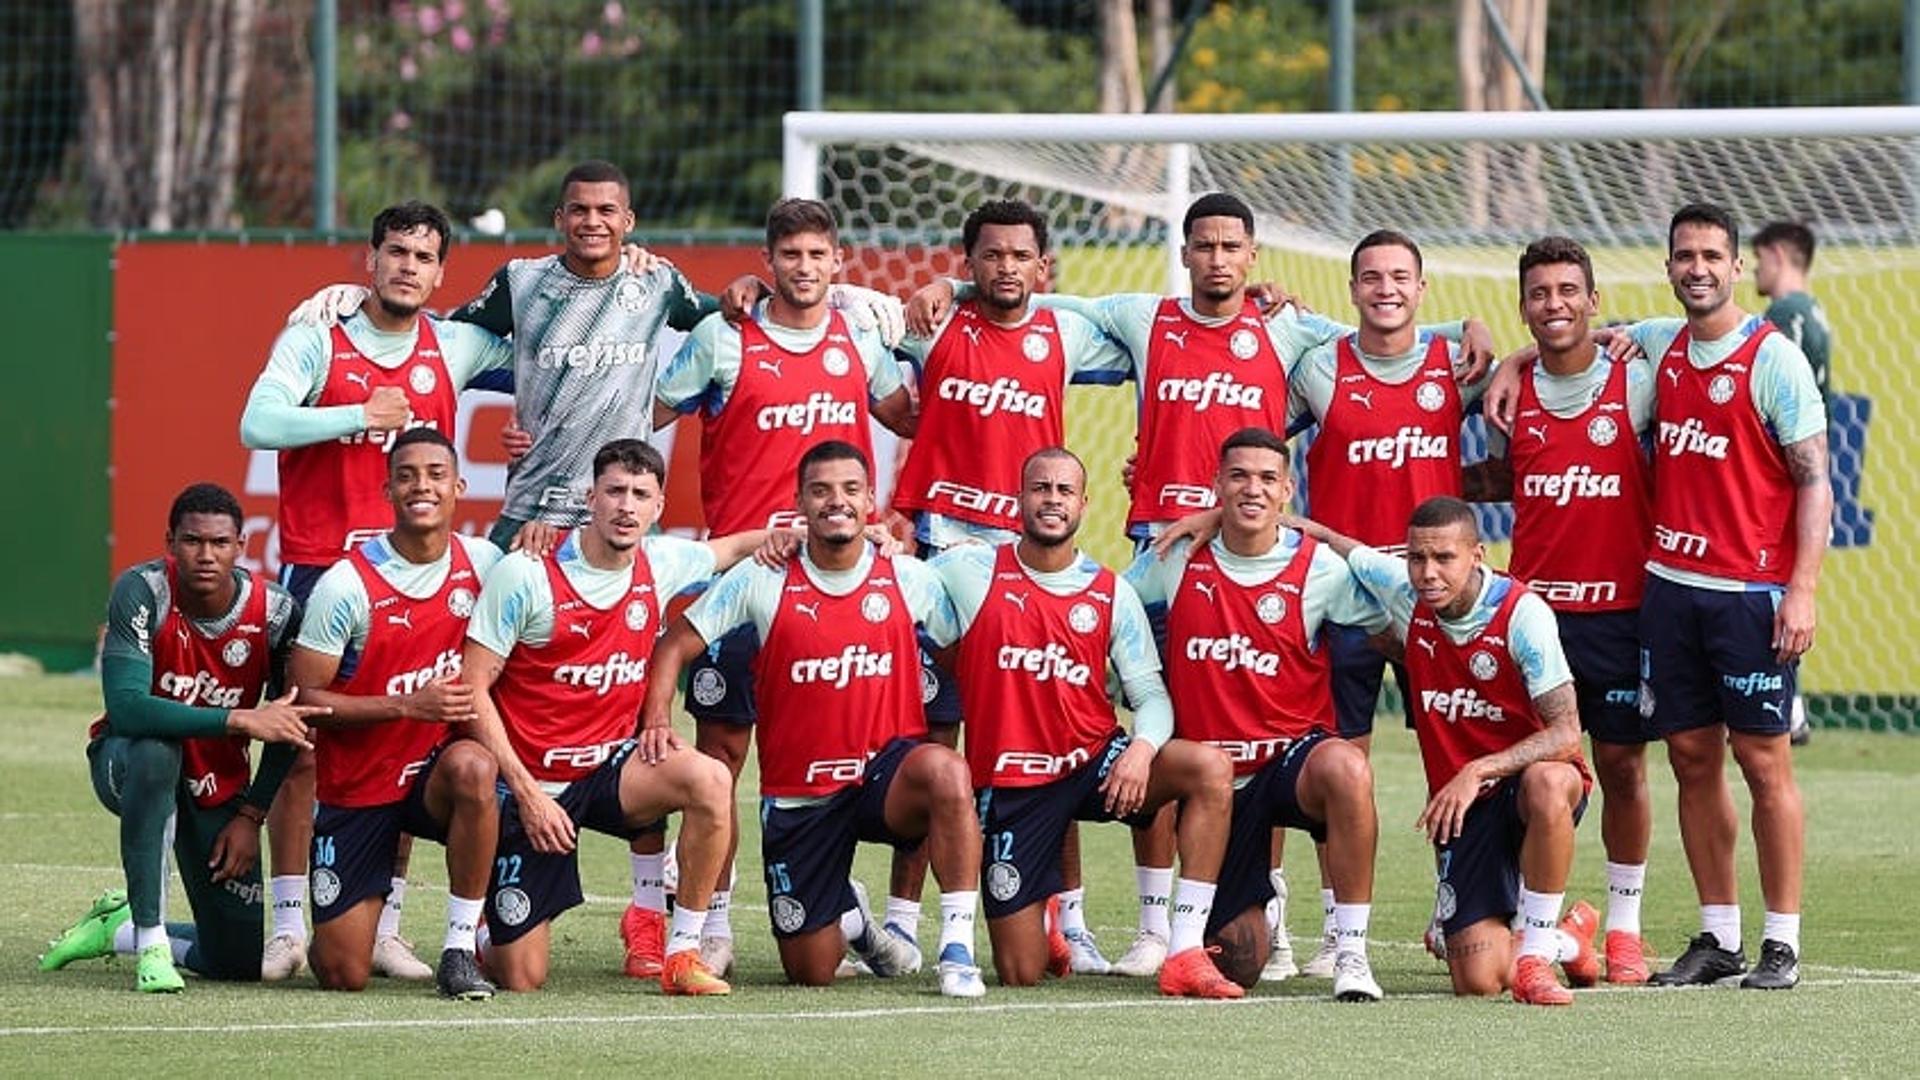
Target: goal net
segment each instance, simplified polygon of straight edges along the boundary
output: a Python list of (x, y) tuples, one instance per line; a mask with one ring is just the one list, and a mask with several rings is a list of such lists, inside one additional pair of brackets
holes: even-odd
[[(1589, 247), (1609, 321), (1678, 314), (1662, 268), (1667, 218), (1682, 203), (1704, 199), (1731, 208), (1741, 228), (1746, 275), (1737, 298), (1753, 312), (1766, 306), (1753, 290), (1750, 234), (1769, 220), (1803, 221), (1819, 238), (1812, 289), (1829, 317), (1835, 341), (1830, 409), (1836, 505), (1834, 543), (1821, 584), (1820, 643), (1803, 668), (1802, 683), (1817, 717), (1829, 723), (1920, 730), (1920, 637), (1907, 623), (1920, 604), (1920, 579), (1906, 569), (1917, 523), (1904, 495), (1920, 489), (1920, 433), (1907, 428), (1920, 404), (1908, 337), (1920, 324), (1920, 108), (1612, 112), (1124, 116), (792, 113), (786, 118), (785, 191), (824, 199), (838, 212), (853, 278), (903, 295), (940, 273), (957, 273), (959, 228), (968, 210), (987, 198), (1025, 198), (1049, 219), (1056, 259), (1052, 289), (1079, 294), (1189, 291), (1178, 257), (1179, 221), (1192, 197), (1214, 189), (1237, 193), (1255, 209), (1259, 279), (1276, 281), (1315, 309), (1352, 322), (1345, 263), (1352, 243), (1372, 228), (1398, 228), (1422, 244), (1429, 284), (1422, 322), (1480, 316), (1505, 352), (1528, 340), (1517, 312), (1516, 256), (1531, 238), (1563, 232)], [(1111, 563), (1125, 559), (1118, 467), (1133, 443), (1133, 389), (1076, 388), (1069, 394), (1068, 439), (1094, 470), (1086, 546)], [(1506, 537), (1511, 514), (1499, 507), (1484, 515), (1495, 540)], [(1466, 440), (1469, 457), (1481, 452), (1477, 417)]]

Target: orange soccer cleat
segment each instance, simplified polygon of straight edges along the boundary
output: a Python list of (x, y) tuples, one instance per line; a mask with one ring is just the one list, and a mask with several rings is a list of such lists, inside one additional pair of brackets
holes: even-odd
[(1551, 963), (1547, 958), (1534, 955), (1522, 955), (1516, 960), (1511, 981), (1511, 992), (1515, 1002), (1547, 1006), (1565, 1006), (1573, 1004), (1572, 992), (1559, 983), (1552, 970)]
[(1224, 976), (1211, 960), (1208, 949), (1194, 947), (1168, 957), (1159, 972), (1159, 988), (1163, 995), (1181, 997), (1187, 996), (1210, 999), (1237, 999), (1245, 996), (1244, 989)]
[(1599, 915), (1592, 905), (1583, 900), (1575, 902), (1560, 920), (1559, 929), (1575, 940), (1578, 950), (1575, 956), (1562, 962), (1569, 984), (1575, 987), (1590, 987), (1597, 983), (1600, 973), (1600, 960), (1593, 944), (1599, 924)]
[(1060, 923), (1060, 901), (1056, 894), (1046, 902), (1044, 917), (1048, 949), (1047, 973), (1057, 978), (1067, 977), (1072, 971), (1072, 951)]
[(630, 904), (623, 914), (620, 925), (620, 935), (625, 948), (625, 973), (629, 978), (648, 979), (662, 976), (666, 925), (664, 913), (641, 908)]
[(698, 949), (685, 949), (666, 957), (660, 975), (662, 990), (667, 996), (717, 996), (730, 994), (731, 986), (714, 974), (701, 960)]
[(1604, 947), (1607, 983), (1618, 985), (1643, 985), (1650, 979), (1650, 972), (1645, 941), (1637, 932), (1610, 931), (1605, 934)]

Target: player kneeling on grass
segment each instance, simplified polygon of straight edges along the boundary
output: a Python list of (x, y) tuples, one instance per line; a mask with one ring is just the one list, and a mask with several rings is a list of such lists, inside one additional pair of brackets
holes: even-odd
[(577, 862), (577, 833), (582, 826), (626, 841), (663, 826), (668, 813), (682, 813), (677, 849), (682, 875), (659, 980), (670, 995), (727, 994), (731, 988), (704, 964), (698, 950), (713, 884), (730, 842), (731, 777), (723, 764), (688, 747), (644, 756), (635, 752), (636, 719), (647, 691), (651, 653), (666, 600), (764, 543), (765, 532), (701, 542), (648, 534), (663, 509), (664, 462), (656, 450), (635, 439), (607, 442), (595, 455), (588, 521), (538, 559), (522, 551), (504, 557), (487, 579), (469, 627), (462, 677), (474, 688), (472, 734), (493, 753), (511, 798), (502, 806), (502, 828), (485, 912), (491, 939), (483, 957), (490, 977), (505, 989), (535, 990), (547, 980), (552, 920), (583, 901)]
[[(642, 747), (648, 761), (688, 752), (669, 726), (674, 683), (691, 658), (738, 627), (751, 626), (760, 641), (754, 695), (759, 707), (757, 750), (762, 792), (762, 851), (774, 931), (786, 976), (803, 985), (828, 986), (849, 944), (879, 976), (901, 975), (918, 967), (918, 952), (905, 940), (871, 923), (848, 878), (858, 841), (910, 848), (924, 841), (941, 890), (940, 989), (947, 996), (978, 997), (986, 991), (972, 956), (981, 844), (965, 760), (949, 748), (927, 742), (915, 622), (939, 643), (956, 637), (953, 609), (935, 573), (917, 559), (880, 555), (863, 536), (873, 501), (868, 458), (850, 443), (830, 440), (811, 447), (799, 461), (797, 507), (805, 523), (806, 542), (782, 570), (748, 563), (731, 570), (675, 623), (654, 652), (655, 671), (643, 718)], [(697, 875), (682, 840), (680, 896), (693, 884), (712, 886), (714, 866)]]
[[(446, 436), (427, 427), (399, 435), (388, 458), (385, 491), (396, 524), (390, 532), (361, 545), (326, 571), (315, 586), (290, 667), (291, 680), (309, 701), (334, 709), (314, 723), (318, 797), (310, 873), (314, 936), (309, 961), (320, 984), (327, 989), (361, 990), (370, 978), (376, 930), (393, 873), (397, 838), (402, 833), (444, 843), (449, 881), (446, 928), (436, 981), (442, 995), (464, 999), (489, 998), (495, 990), (478, 969), (474, 944), (499, 830), (495, 759), (479, 744), (460, 736), (475, 714), (472, 689), (459, 679), (462, 650), (481, 580), (500, 556), (491, 542), (451, 534), (456, 502), (464, 489), (454, 448)], [(342, 658), (350, 648), (358, 657), (352, 675), (341, 678)]]
[[(1592, 783), (1580, 751), (1576, 696), (1551, 609), (1520, 583), (1487, 567), (1473, 510), (1459, 499), (1441, 495), (1419, 504), (1410, 519), (1405, 560), (1356, 543), (1310, 522), (1302, 527), (1346, 556), (1359, 583), (1386, 609), (1405, 651), (1416, 731), (1429, 786), (1429, 799), (1416, 824), (1437, 847), (1440, 916), (1455, 993), (1489, 996), (1510, 988), (1516, 1001), (1544, 1005), (1571, 1005), (1572, 996), (1551, 971), (1558, 960), (1575, 986), (1592, 985), (1600, 968), (1592, 941), (1598, 914), (1583, 901), (1559, 917), (1574, 852), (1574, 833)], [(1515, 959), (1510, 922), (1518, 911), (1522, 935)]]
[[(42, 971), (113, 953), (137, 953), (136, 988), (144, 992), (177, 992), (185, 988), (176, 963), (206, 977), (247, 982), (261, 978), (264, 909), (258, 861), (260, 826), (297, 749), (308, 746), (308, 721), (325, 715), (326, 708), (293, 704), (294, 694), (273, 699), (298, 619), (298, 606), (285, 591), (257, 573), (235, 569), (242, 546), (243, 515), (235, 496), (214, 484), (196, 484), (182, 491), (170, 508), (165, 557), (129, 568), (112, 587), (101, 663), (105, 715), (92, 726), (87, 752), (96, 796), (120, 821), (120, 854), (127, 890), (106, 893), (40, 957)], [(168, 834), (195, 919), (189, 924), (163, 922)], [(258, 772), (249, 778), (248, 740), (267, 741)]]
[[(1019, 501), (1021, 538), (1011, 545), (955, 547), (935, 561), (959, 618), (958, 680), (971, 717), (966, 746), (984, 834), (988, 892), (985, 903), (997, 972), (1005, 985), (1034, 986), (1050, 965), (1043, 908), (1062, 886), (1062, 843), (1069, 824), (1077, 820), (1149, 824), (1158, 808), (1176, 801), (1182, 873), (1171, 912), (1170, 956), (1158, 974), (1163, 994), (1212, 998), (1240, 998), (1244, 991), (1221, 975), (1202, 946), (1231, 811), (1231, 767), (1223, 753), (1173, 736), (1174, 721), (1146, 613), (1131, 587), (1074, 547), (1086, 504), (1084, 465), (1065, 448), (1047, 448), (1030, 455), (1023, 466)], [(1110, 662), (1134, 708), (1134, 735), (1120, 731), (1107, 685)]]

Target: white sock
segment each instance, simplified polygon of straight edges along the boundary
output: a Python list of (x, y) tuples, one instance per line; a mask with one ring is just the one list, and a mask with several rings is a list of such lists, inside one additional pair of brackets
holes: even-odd
[(1086, 931), (1084, 907), (1085, 891), (1083, 887), (1069, 890), (1065, 890), (1058, 894), (1061, 930), (1068, 936), (1083, 935)]
[(1336, 928), (1336, 953), (1357, 953), (1363, 956), (1367, 954), (1367, 938), (1370, 920), (1371, 903), (1344, 904), (1336, 903), (1334, 913)]
[(951, 945), (957, 944), (966, 950), (969, 957), (973, 955), (975, 936), (975, 914), (978, 901), (978, 890), (944, 892), (940, 894), (941, 927), (939, 943), (941, 954)]
[(1151, 932), (1166, 938), (1170, 934), (1169, 907), (1173, 883), (1173, 872), (1171, 868), (1160, 868), (1136, 865), (1135, 871), (1139, 900), (1138, 928), (1142, 932)]
[(635, 854), (630, 852), (632, 880), (632, 904), (648, 911), (666, 912), (663, 870), (664, 855), (660, 853), (648, 854)]
[(193, 942), (180, 938), (169, 936), (167, 940), (169, 944), (173, 961), (176, 966), (184, 966), (190, 953), (194, 946)]
[(864, 940), (869, 929), (868, 914), (864, 908), (856, 903), (840, 915), (839, 924), (845, 941), (851, 945)]
[(402, 911), (406, 889), (406, 879), (397, 876), (390, 878), (390, 889), (377, 924), (376, 933), (376, 941), (382, 938), (399, 936)]
[(1216, 888), (1216, 883), (1183, 878), (1178, 881), (1174, 898), (1169, 937), (1169, 956), (1202, 946), (1205, 926), (1210, 915)]
[(1606, 928), (1609, 932), (1616, 931), (1637, 934), (1641, 931), (1640, 912), (1646, 874), (1646, 864), (1621, 864), (1608, 861), (1605, 865), (1608, 893)]
[(491, 939), (490, 927), (483, 922), (476, 928), (474, 943), (476, 955), (482, 953), (489, 947)]
[(921, 918), (921, 904), (915, 900), (889, 896), (886, 901), (886, 913), (884, 921), (895, 926), (917, 941), (919, 925)]
[(1337, 927), (1335, 917), (1336, 900), (1334, 892), (1331, 888), (1323, 887), (1320, 891), (1320, 897), (1323, 910), (1323, 918), (1322, 935), (1323, 939), (1334, 937), (1337, 933)]
[(1517, 932), (1523, 931), (1525, 926), (1525, 914), (1530, 898), (1537, 895), (1531, 892), (1523, 882), (1518, 886), (1516, 897), (1516, 908), (1510, 920), (1510, 930)]
[(153, 945), (169, 941), (165, 926), (159, 926), (134, 928), (133, 932), (130, 952), (137, 953)]
[(708, 910), (697, 910), (677, 903), (671, 916), (667, 941), (664, 950), (664, 956), (670, 956), (686, 950), (698, 950), (702, 931), (708, 915)]
[(1702, 932), (1714, 936), (1722, 949), (1733, 952), (1740, 951), (1742, 933), (1740, 908), (1739, 904), (1723, 905), (1704, 904), (1699, 906)]
[(1768, 910), (1763, 915), (1763, 940), (1771, 940), (1781, 942), (1792, 948), (1797, 959), (1800, 951), (1800, 931), (1801, 917), (1800, 913), (1781, 913)]
[(1521, 946), (1522, 955), (1540, 956), (1550, 960), (1560, 959), (1561, 944), (1557, 939), (1560, 910), (1564, 900), (1564, 893), (1545, 894), (1528, 890), (1523, 893), (1520, 912), (1523, 936)]
[(701, 932), (702, 936), (732, 940), (733, 936), (730, 918), (730, 890), (715, 890), (710, 896), (710, 902), (705, 914), (705, 922)]
[(270, 883), (271, 894), (273, 899), (271, 936), (287, 936), (303, 943), (306, 939), (306, 928), (304, 918), (304, 903), (307, 887), (307, 878), (302, 875), (272, 876)]
[(476, 951), (476, 931), (481, 919), (484, 902), (483, 898), (464, 898), (449, 894), (446, 907), (446, 923), (442, 950), (450, 949), (466, 951)]

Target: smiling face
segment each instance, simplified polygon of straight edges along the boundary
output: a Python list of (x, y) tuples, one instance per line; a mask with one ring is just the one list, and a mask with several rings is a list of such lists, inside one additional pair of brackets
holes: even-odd
[(765, 252), (767, 267), (774, 280), (774, 290), (785, 305), (803, 311), (826, 303), (828, 289), (841, 268), (840, 251), (834, 236), (830, 233), (802, 231), (779, 238)]
[(1062, 453), (1031, 457), (1024, 468), (1020, 504), (1020, 513), (1023, 537), (1040, 547), (1055, 548), (1072, 542), (1083, 520), (1086, 504), (1084, 467), (1073, 457)]
[(1222, 511), (1222, 531), (1235, 536), (1273, 536), (1280, 517), (1292, 497), (1293, 487), (1286, 457), (1278, 451), (1260, 447), (1236, 447), (1226, 452), (1216, 477), (1215, 489)]
[(600, 266), (618, 262), (622, 241), (635, 225), (627, 190), (619, 183), (611, 181), (577, 182), (566, 185), (561, 204), (555, 211), (554, 226), (561, 234), (568, 255), (575, 261), (586, 266)]
[(396, 531), (422, 535), (449, 529), (459, 496), (465, 492), (465, 482), (458, 474), (457, 463), (450, 449), (436, 443), (421, 442), (403, 446), (394, 451), (389, 461), (386, 495), (394, 510)]
[(176, 588), (202, 601), (217, 597), (232, 586), (233, 571), (242, 549), (238, 523), (226, 513), (194, 513), (182, 514), (178, 525), (167, 533), (166, 548), (176, 567)]
[(1470, 524), (1454, 523), (1440, 526), (1409, 528), (1406, 558), (1408, 577), (1420, 600), (1445, 618), (1455, 618), (1465, 614), (1476, 598), (1472, 590), (1485, 550)]
[(1394, 243), (1381, 243), (1362, 249), (1354, 256), (1353, 276), (1350, 282), (1350, 297), (1364, 327), (1381, 334), (1386, 334), (1401, 330), (1412, 323), (1426, 288), (1418, 257), (1407, 247)]
[(1705, 316), (1717, 312), (1732, 302), (1733, 289), (1741, 274), (1741, 263), (1725, 230), (1717, 225), (1701, 222), (1684, 222), (1673, 228), (1667, 265), (1668, 277), (1676, 297), (1690, 316)]
[(832, 547), (840, 547), (860, 541), (873, 504), (871, 486), (865, 467), (857, 460), (838, 458), (817, 461), (808, 466), (800, 478), (797, 508), (805, 521), (810, 541)]
[(591, 529), (614, 551), (627, 551), (636, 547), (658, 519), (663, 508), (660, 478), (650, 471), (633, 471), (618, 463), (607, 466), (596, 478), (588, 496)]
[(384, 311), (397, 318), (407, 318), (418, 312), (442, 281), (445, 269), (439, 254), (445, 238), (424, 224), (404, 231), (388, 230), (378, 248), (370, 250), (367, 257), (367, 268), (372, 280), (374, 296)]
[(1598, 311), (1599, 296), (1589, 283), (1581, 266), (1575, 263), (1545, 263), (1529, 268), (1522, 284), (1521, 314), (1541, 351), (1565, 353), (1577, 348), (1589, 339), (1591, 321)]
[(1182, 259), (1189, 272), (1192, 290), (1195, 295), (1215, 303), (1227, 303), (1242, 295), (1257, 254), (1255, 243), (1242, 219), (1230, 216), (1196, 218), (1182, 248)]

